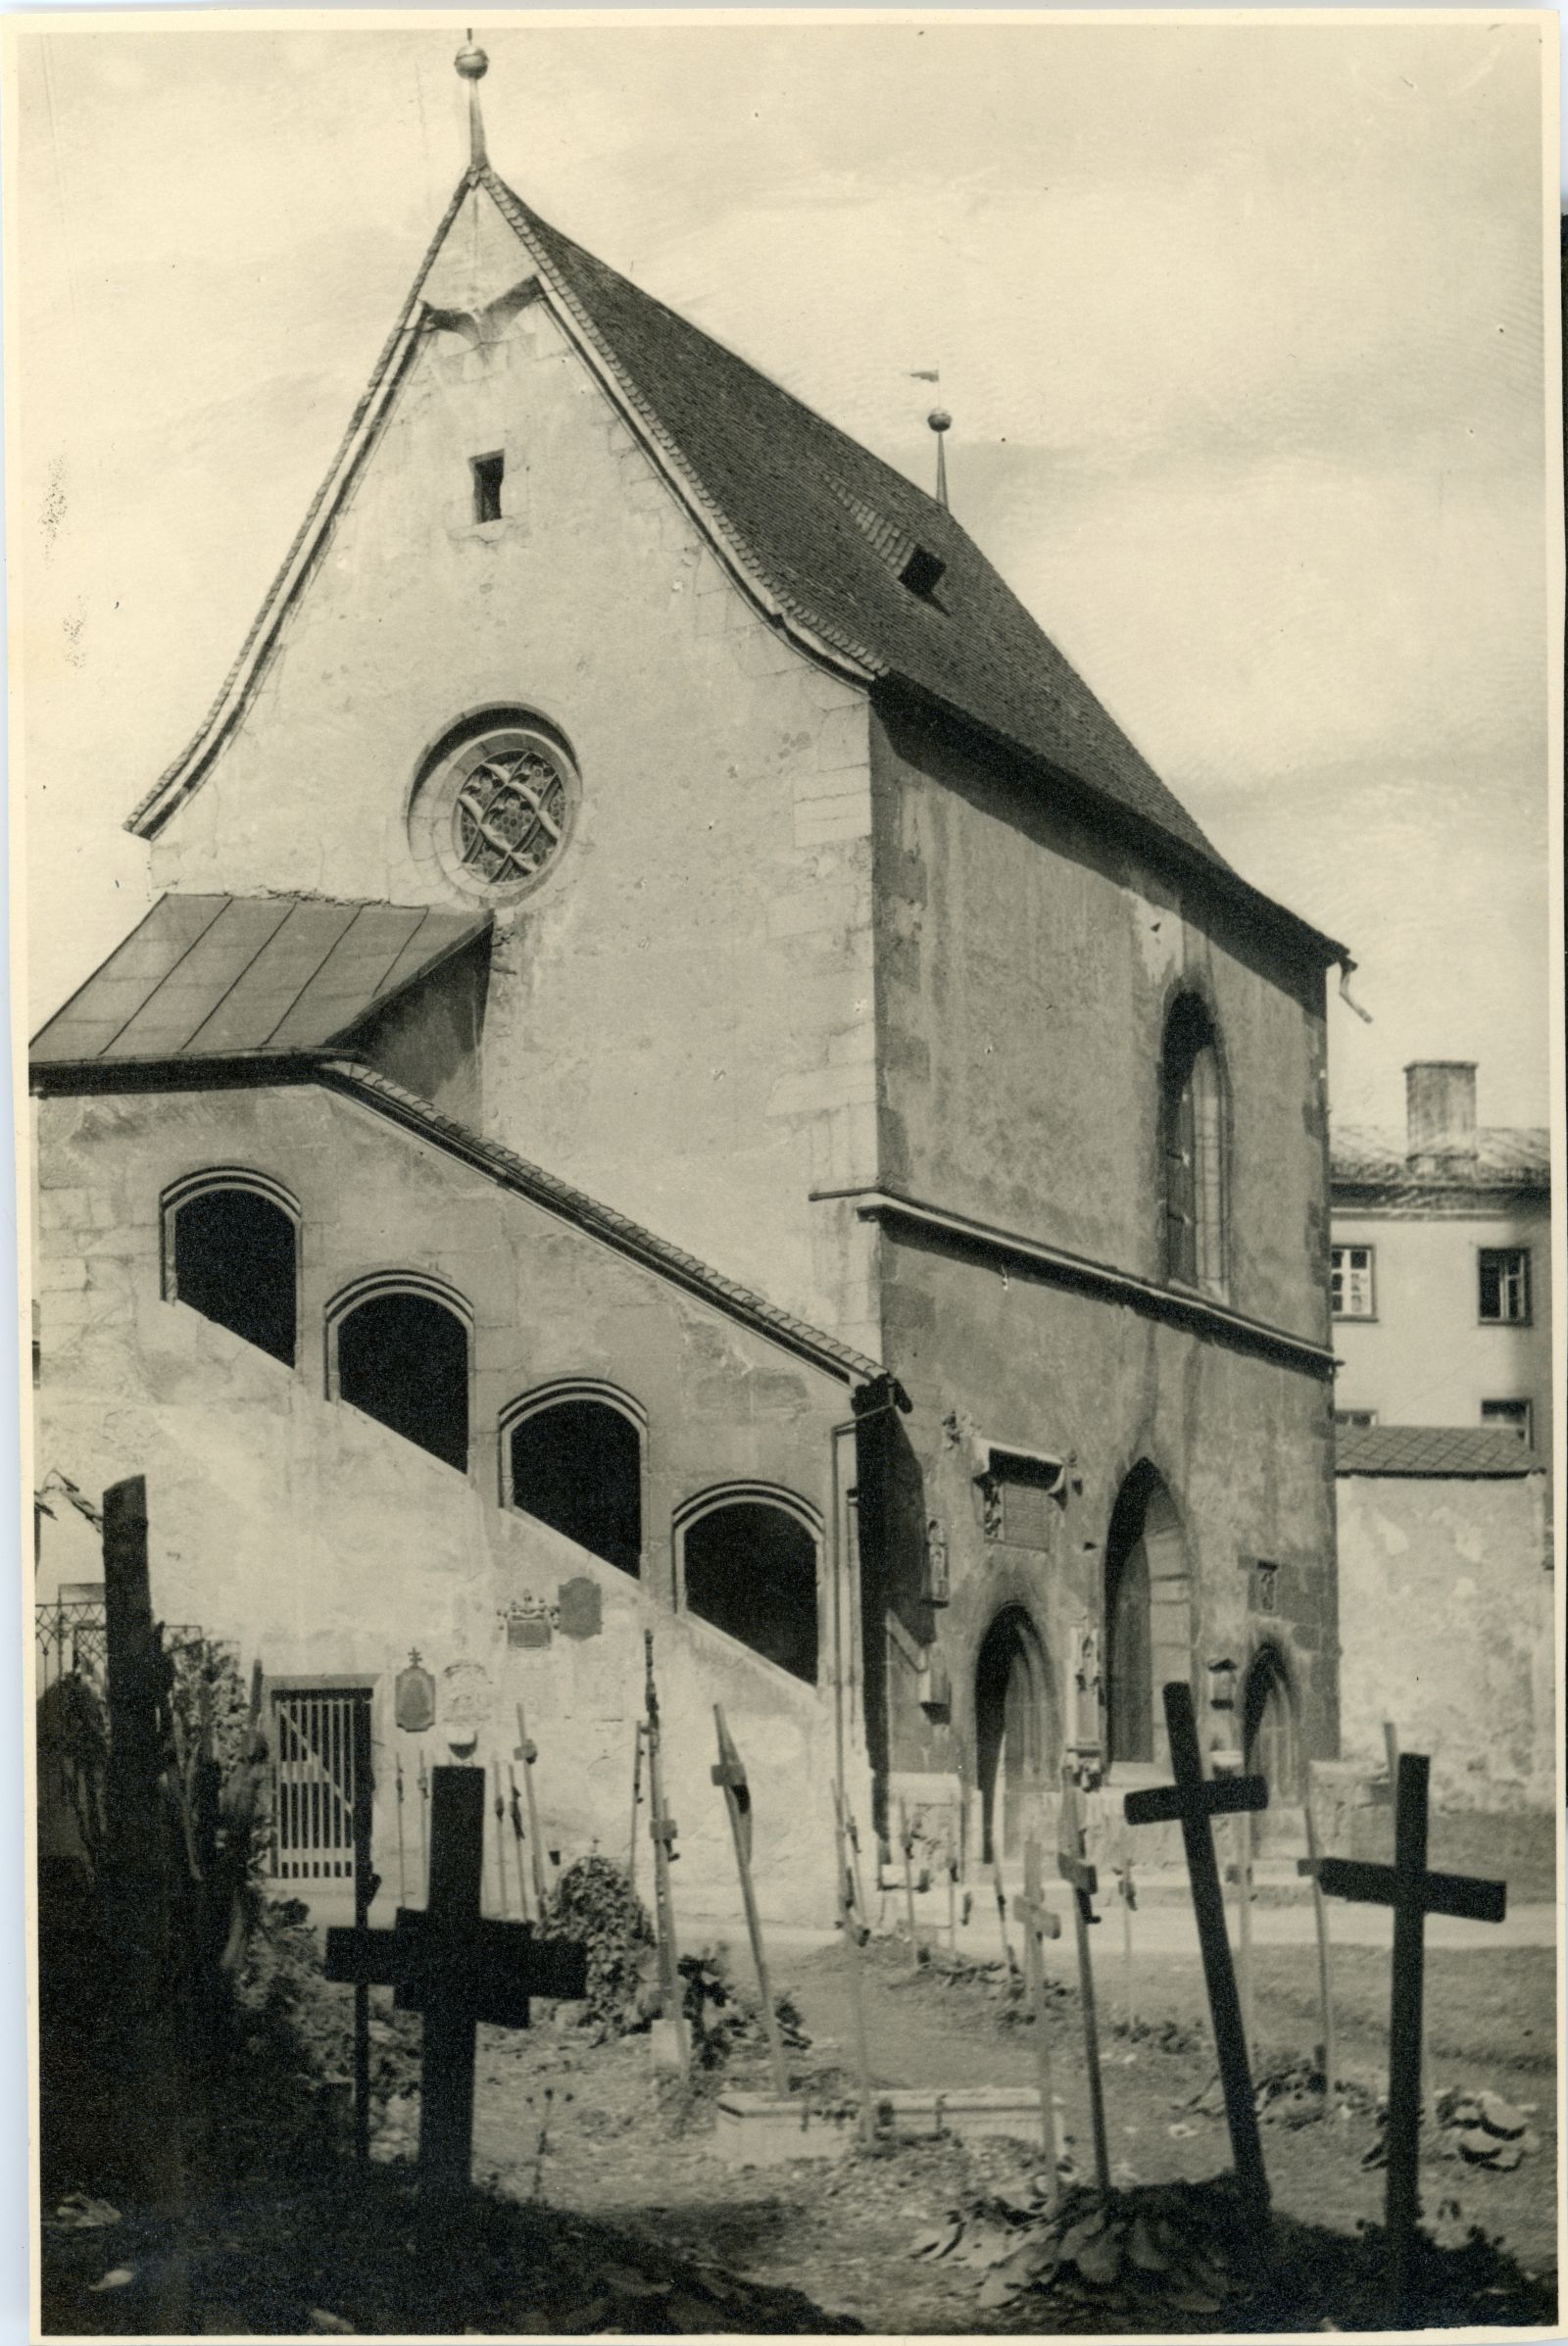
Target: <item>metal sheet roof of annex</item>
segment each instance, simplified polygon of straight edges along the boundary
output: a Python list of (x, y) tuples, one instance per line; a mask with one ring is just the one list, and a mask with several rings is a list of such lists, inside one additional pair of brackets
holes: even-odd
[(256, 898), (172, 893), (164, 895), (126, 939), (40, 1030), (28, 1053), (34, 1067), (288, 1055), (325, 1051), (391, 999), (489, 930), (490, 916), (428, 907), (326, 901), (282, 895)]

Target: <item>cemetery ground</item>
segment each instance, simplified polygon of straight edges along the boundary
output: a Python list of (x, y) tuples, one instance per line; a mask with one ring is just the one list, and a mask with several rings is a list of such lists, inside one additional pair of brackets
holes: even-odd
[[(1146, 1955), (1138, 1969), (1139, 2032), (1124, 2029), (1118, 1919), (1112, 1902), (1097, 1940), (1103, 2077), (1113, 2179), (1128, 2205), (1209, 2226), (1210, 2257), (1198, 2289), (1151, 2295), (1146, 2273), (1091, 2288), (1066, 2265), (1050, 2286), (1008, 2290), (997, 2259), (1023, 2238), (1040, 2152), (1027, 2143), (887, 2140), (839, 2160), (744, 2169), (717, 2152), (713, 2113), (722, 2086), (766, 2087), (766, 2052), (754, 2027), (689, 2087), (654, 2077), (646, 2031), (594, 2040), (572, 2007), (537, 2007), (532, 2030), (480, 2030), (473, 2199), (446, 2214), (433, 2240), (413, 2192), (419, 2026), (375, 1992), (376, 2098), (368, 2186), (354, 2173), (341, 2084), (295, 2103), (314, 2115), (284, 2151), (259, 2127), (253, 2175), (193, 2225), (189, 2327), (233, 2333), (810, 2331), (845, 2326), (886, 2333), (1194, 2331), (1382, 2326), (1378, 2240), (1384, 2199), (1376, 2109), (1387, 2068), (1388, 1949), (1338, 1946), (1335, 1979), (1343, 2090), (1328, 2121), (1303, 2062), (1318, 2033), (1315, 1960), (1310, 1941), (1255, 1949), (1257, 2080), (1280, 2085), (1261, 2122), (1275, 2213), (1275, 2269), (1267, 2271), (1233, 2225), (1222, 2187), (1184, 2204), (1171, 2188), (1225, 2175), (1229, 2156), (1196, 1954)], [(1431, 2085), (1492, 2092), (1523, 2155), (1500, 2169), (1427, 2153), (1421, 2177), (1426, 2224), (1446, 2246), (1430, 2320), (1520, 2325), (1555, 2320), (1556, 2169), (1553, 1952), (1544, 1946), (1430, 1950), (1427, 2006)], [(1017, 2084), (1034, 2077), (1030, 2032), (1002, 1972), (993, 1911), (960, 1932), (957, 1964), (938, 1945), (917, 1973), (901, 1935), (872, 1938), (863, 1971), (870, 2062), (879, 2085)], [(118, 2225), (45, 2228), (45, 2329), (122, 2334), (146, 2325), (135, 2301), (169, 2242), (123, 2216)], [(794, 2007), (809, 2044), (790, 2051), (796, 2089), (824, 2111), (853, 2098), (853, 2032), (842, 1947), (795, 1943), (773, 1949), (774, 1993)], [(1051, 1949), (1050, 2025), (1064, 2152), (1080, 2177), (1089, 2169), (1086, 2071), (1070, 1954)], [(308, 2058), (327, 2080), (347, 2075), (350, 1992), (313, 1979), (296, 1999)], [(727, 1932), (729, 1979), (744, 1993), (750, 1978), (744, 1931)]]

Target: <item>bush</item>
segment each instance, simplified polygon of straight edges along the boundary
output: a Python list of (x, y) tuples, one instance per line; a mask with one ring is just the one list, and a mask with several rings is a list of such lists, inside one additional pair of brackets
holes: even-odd
[(591, 1853), (567, 1868), (557, 1882), (540, 1926), (540, 1936), (579, 1941), (587, 1948), (587, 1991), (582, 2018), (603, 2036), (630, 2033), (647, 2024), (644, 1988), (655, 1938), (648, 1915), (624, 1872), (605, 1856)]
[[(690, 2036), (694, 2064), (703, 2069), (723, 2069), (736, 2052), (760, 2053), (767, 2046), (761, 2005), (756, 1994), (737, 1989), (731, 1975), (727, 1948), (710, 1946), (680, 1959), (683, 2010)], [(774, 2013), (785, 2049), (804, 2050), (811, 2044), (795, 2004), (789, 1997), (774, 1997)]]

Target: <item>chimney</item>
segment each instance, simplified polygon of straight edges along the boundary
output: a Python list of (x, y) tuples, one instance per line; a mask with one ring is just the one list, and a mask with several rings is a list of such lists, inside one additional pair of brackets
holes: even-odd
[(1405, 1067), (1407, 1113), (1407, 1160), (1436, 1171), (1447, 1170), (1453, 1158), (1474, 1159), (1477, 1150), (1476, 1062), (1412, 1062)]

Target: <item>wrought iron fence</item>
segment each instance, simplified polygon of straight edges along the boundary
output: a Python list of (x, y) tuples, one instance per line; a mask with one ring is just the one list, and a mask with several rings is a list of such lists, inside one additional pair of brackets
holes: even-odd
[[(36, 1693), (36, 1747), (39, 1848), (41, 1857), (95, 1860), (102, 1846), (105, 1827), (104, 1783), (107, 1754), (107, 1620), (102, 1588), (92, 1584), (66, 1584), (53, 1601), (35, 1605)], [(199, 1624), (165, 1624), (163, 1630), (164, 1650), (172, 1659), (205, 1643)]]

